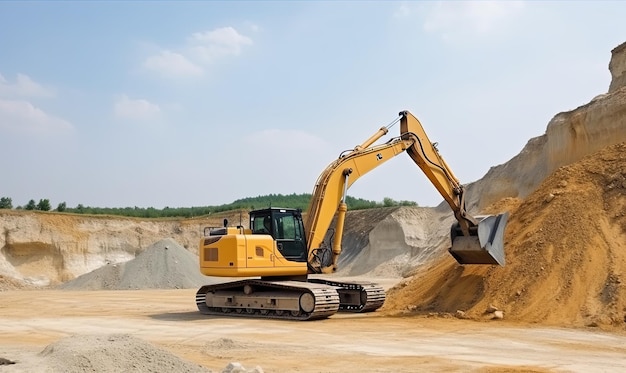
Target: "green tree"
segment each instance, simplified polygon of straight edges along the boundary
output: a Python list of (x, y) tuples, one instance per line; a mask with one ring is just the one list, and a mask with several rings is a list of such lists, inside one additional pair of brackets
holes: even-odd
[(63, 202), (59, 203), (56, 210), (59, 212), (63, 212), (65, 211), (67, 207), (66, 202)]
[(383, 206), (385, 207), (389, 207), (396, 206), (399, 204), (391, 198), (387, 197), (386, 196), (383, 200)]
[(4, 197), (0, 198), (0, 209), (11, 209), (13, 208), (12, 203), (12, 199), (9, 197)]
[(44, 211), (50, 211), (51, 209), (51, 205), (49, 200), (47, 199), (40, 199), (39, 203), (37, 205), (37, 210)]
[(32, 198), (27, 204), (25, 207), (26, 210), (34, 210), (38, 207), (37, 206), (34, 200)]

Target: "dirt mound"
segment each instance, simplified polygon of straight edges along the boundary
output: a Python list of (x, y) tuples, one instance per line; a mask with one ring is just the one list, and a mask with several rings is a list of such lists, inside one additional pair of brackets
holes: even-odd
[(626, 270), (626, 142), (606, 148), (571, 165), (560, 168), (549, 177), (525, 200), (508, 199), (501, 201), (487, 212), (512, 211), (505, 235), (507, 267), (460, 266), (451, 258), (447, 257), (435, 263), (416, 276), (391, 290), (383, 311), (394, 312), (410, 310), (423, 313), (454, 313), (458, 310), (465, 311), (464, 316), (478, 319), (487, 317), (486, 311), (491, 305), (503, 311), (506, 319), (543, 324), (573, 326), (610, 326), (624, 328), (626, 324), (626, 290), (624, 274)]
[(339, 263), (340, 269), (337, 274), (341, 276), (367, 276), (373, 278), (383, 278), (402, 277), (431, 258), (439, 255), (449, 240), (449, 227), (451, 226), (452, 212), (448, 211), (441, 213), (434, 209), (421, 207), (395, 207), (375, 210), (354, 211), (346, 218), (346, 235), (341, 243), (344, 249)]
[(17, 279), (2, 275), (0, 275), (0, 292), (3, 291), (16, 290), (28, 288), (30, 287), (29, 285), (25, 284), (21, 281), (17, 280)]
[(199, 270), (198, 257), (187, 250), (172, 239), (164, 239), (153, 244), (135, 258), (127, 262), (107, 265), (61, 285), (60, 289), (74, 290), (127, 289), (145, 289), (156, 288), (161, 289), (184, 288), (197, 288), (205, 284), (216, 282), (212, 278), (202, 275)]
[[(111, 335), (78, 335), (64, 338), (47, 346), (39, 355), (45, 361), (37, 363), (38, 367), (45, 366), (47, 372), (159, 372), (163, 371), (180, 372), (211, 372), (198, 365), (185, 361), (166, 351), (141, 340), (126, 334), (113, 334)], [(15, 368), (19, 368), (18, 363)]]

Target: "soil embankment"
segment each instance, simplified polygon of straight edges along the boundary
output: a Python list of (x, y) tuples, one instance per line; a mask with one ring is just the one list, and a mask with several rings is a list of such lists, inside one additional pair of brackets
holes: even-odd
[(492, 212), (511, 210), (511, 216), (505, 234), (507, 262), (506, 267), (460, 266), (450, 258), (443, 258), (418, 275), (391, 291), (384, 308), (387, 312), (402, 311), (448, 313), (463, 311), (465, 316), (478, 319), (492, 316), (486, 312), (490, 308), (501, 309), (507, 319), (526, 322), (568, 326), (603, 326), (624, 328), (626, 324), (626, 289), (624, 285), (626, 269), (626, 142), (608, 147), (569, 166), (561, 167), (524, 200), (505, 199), (491, 207)]

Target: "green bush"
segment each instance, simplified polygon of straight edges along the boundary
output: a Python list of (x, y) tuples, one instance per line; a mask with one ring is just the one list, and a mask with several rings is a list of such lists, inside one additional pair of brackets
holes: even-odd
[(12, 199), (8, 197), (1, 197), (0, 200), (0, 209), (12, 209), (13, 207), (12, 203)]

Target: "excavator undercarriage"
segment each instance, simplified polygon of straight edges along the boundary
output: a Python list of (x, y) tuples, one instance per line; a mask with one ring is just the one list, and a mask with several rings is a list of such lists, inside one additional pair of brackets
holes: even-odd
[(358, 312), (369, 312), (374, 311), (384, 304), (385, 296), (384, 289), (372, 283), (343, 282), (331, 281), (320, 279), (310, 279), (306, 281), (269, 281), (260, 279), (247, 279), (238, 281), (204, 286), (199, 289), (196, 294), (196, 304), (201, 313), (209, 315), (243, 316), (252, 317), (294, 320), (313, 320), (326, 318), (339, 311)]

